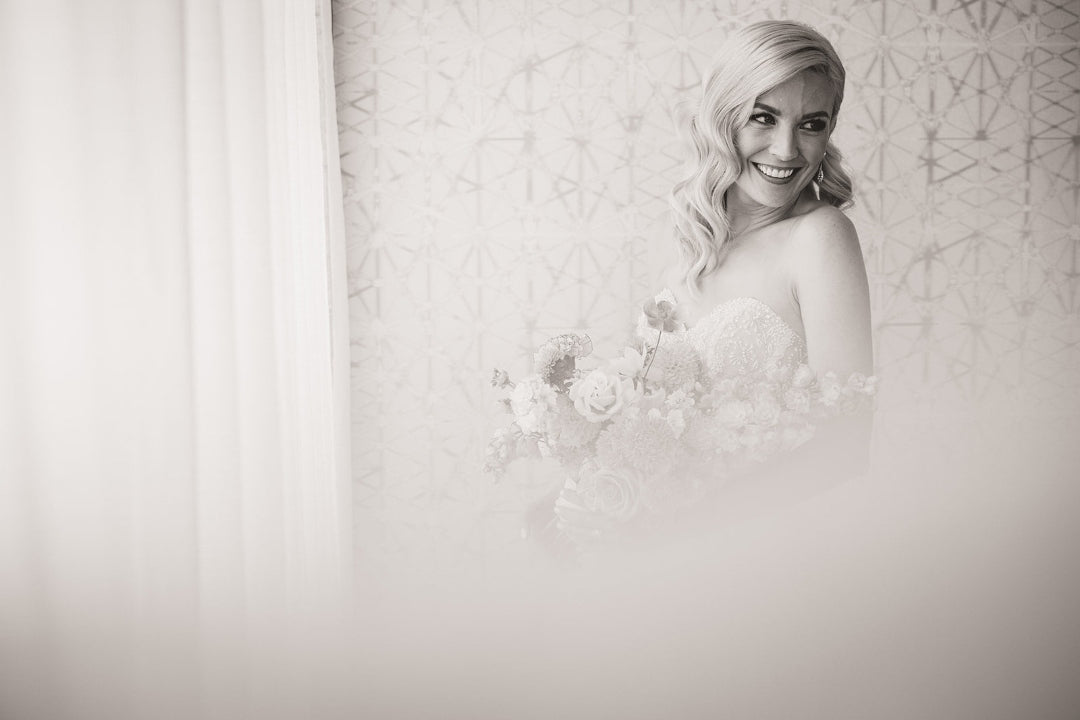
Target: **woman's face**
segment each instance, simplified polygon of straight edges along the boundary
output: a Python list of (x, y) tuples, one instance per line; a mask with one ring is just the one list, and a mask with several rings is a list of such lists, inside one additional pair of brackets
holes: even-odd
[(824, 157), (831, 129), (834, 94), (825, 76), (817, 72), (806, 70), (758, 97), (748, 123), (736, 133), (736, 145), (742, 165), (740, 175), (729, 192), (729, 198), (741, 204), (756, 204), (776, 209), (792, 203), (815, 176)]

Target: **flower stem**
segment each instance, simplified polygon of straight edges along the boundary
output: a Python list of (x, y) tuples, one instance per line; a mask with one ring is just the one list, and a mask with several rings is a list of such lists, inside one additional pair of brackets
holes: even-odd
[(648, 364), (642, 377), (642, 383), (644, 383), (650, 370), (656, 354), (658, 350), (661, 337), (663, 333), (662, 327), (658, 332), (658, 336), (657, 341), (655, 345)]

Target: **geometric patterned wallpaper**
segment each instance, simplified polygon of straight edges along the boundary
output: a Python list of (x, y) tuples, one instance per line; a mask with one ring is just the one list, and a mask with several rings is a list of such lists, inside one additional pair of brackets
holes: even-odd
[(835, 138), (856, 180), (856, 204), (849, 212), (858, 229), (870, 278), (876, 363), (882, 382), (877, 423), (888, 431), (890, 413), (930, 412), (946, 403), (983, 403), (1068, 413), (1080, 407), (1080, 8), (1075, 0), (727, 1), (335, 0), (333, 6), (340, 151), (347, 226), (353, 379), (353, 456), (357, 553), (374, 564), (380, 556), (443, 564), (513, 545), (522, 498), (514, 482), (494, 487), (479, 473), (484, 445), (497, 419), (488, 382), (493, 365), (524, 374), (537, 343), (558, 332), (588, 331), (601, 350), (623, 338), (641, 300), (654, 290), (655, 268), (674, 254), (666, 198), (687, 157), (678, 127), (715, 50), (732, 28), (760, 19), (783, 16), (812, 24), (834, 43), (849, 73)]

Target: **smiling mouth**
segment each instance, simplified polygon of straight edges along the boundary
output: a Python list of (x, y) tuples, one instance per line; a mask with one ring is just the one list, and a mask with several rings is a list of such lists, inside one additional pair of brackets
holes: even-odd
[(792, 177), (796, 172), (797, 168), (783, 168), (761, 164), (753, 163), (756, 168), (764, 175), (769, 178), (775, 180), (786, 180)]

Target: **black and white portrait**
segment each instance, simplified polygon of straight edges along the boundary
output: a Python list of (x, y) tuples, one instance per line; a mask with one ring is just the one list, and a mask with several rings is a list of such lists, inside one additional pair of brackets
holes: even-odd
[(1080, 716), (1080, 451), (1080, 6), (1070, 0), (614, 0), (105, 0), (0, 6), (0, 666), (0, 717), (22, 720), (113, 718), (953, 718), (1066, 720)]

